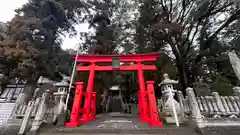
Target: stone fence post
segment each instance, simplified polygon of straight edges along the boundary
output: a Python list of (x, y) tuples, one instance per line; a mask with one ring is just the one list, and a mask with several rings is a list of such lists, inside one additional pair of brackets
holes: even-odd
[(65, 102), (64, 101), (66, 97), (67, 93), (68, 92), (59, 92), (55, 94), (55, 96), (61, 98), (59, 99), (58, 100), (57, 104), (54, 108), (54, 113), (53, 122), (57, 121), (57, 125), (59, 125), (63, 126), (65, 123), (65, 116), (63, 114), (64, 109), (65, 105)]
[(178, 91), (177, 93), (177, 97), (179, 101), (181, 114), (182, 120), (184, 117), (184, 112), (185, 114), (184, 109), (184, 97), (182, 91)]
[(43, 93), (42, 98), (41, 96), (41, 101), (37, 110), (37, 112), (33, 121), (32, 126), (30, 130), (30, 132), (37, 131), (42, 123), (43, 123), (44, 117), (46, 110), (46, 102), (48, 94), (49, 93)]
[(14, 107), (10, 116), (10, 119), (14, 119), (16, 114), (18, 111), (20, 106), (24, 104), (22, 104), (24, 100), (24, 94), (22, 93), (20, 94), (19, 94)]
[(233, 90), (235, 94), (236, 95), (240, 97), (240, 87), (237, 86), (233, 88)]
[(221, 113), (222, 112), (226, 112), (224, 108), (224, 106), (221, 100), (221, 98), (219, 94), (220, 93), (214, 92), (213, 91), (212, 95), (215, 99), (218, 107)]
[(27, 108), (25, 112), (25, 114), (22, 121), (20, 129), (18, 135), (23, 135), (25, 132), (29, 123), (28, 123), (30, 119), (34, 105), (34, 101), (30, 101), (28, 104)]
[(197, 100), (195, 94), (193, 90), (193, 88), (187, 88), (186, 90), (188, 97), (191, 109), (192, 115), (192, 117), (196, 119), (197, 120), (201, 119), (202, 118), (200, 110), (198, 106)]

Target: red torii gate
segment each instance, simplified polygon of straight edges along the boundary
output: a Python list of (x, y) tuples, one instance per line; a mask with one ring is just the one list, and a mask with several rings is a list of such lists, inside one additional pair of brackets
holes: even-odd
[[(78, 61), (76, 62), (89, 63), (91, 64), (88, 66), (76, 66), (76, 71), (89, 71), (88, 85), (87, 86), (86, 92), (84, 92), (84, 82), (76, 82), (76, 90), (72, 109), (70, 121), (65, 125), (68, 127), (79, 126), (81, 122), (87, 122), (95, 120), (96, 102), (96, 94), (93, 90), (95, 74), (96, 71), (137, 71), (138, 75), (139, 88), (138, 97), (138, 102), (140, 114), (140, 120), (143, 122), (147, 122), (153, 126), (162, 126), (162, 122), (159, 120), (158, 111), (156, 103), (156, 100), (154, 92), (154, 81), (147, 81), (145, 84), (143, 72), (145, 70), (156, 70), (156, 65), (144, 65), (143, 62), (154, 62), (161, 55), (158, 53), (152, 53), (150, 54), (139, 54), (117, 55), (94, 55), (88, 54), (82, 55), (78, 55), (77, 60), (75, 55), (72, 57)], [(120, 65), (117, 69), (112, 66), (100, 66), (96, 63), (109, 63), (113, 62), (113, 59), (118, 59), (119, 62), (135, 62), (135, 65)], [(82, 96), (85, 96), (84, 104), (84, 108), (80, 108), (83, 99)], [(147, 84), (147, 87), (144, 85)], [(81, 114), (81, 119), (80, 117)]]

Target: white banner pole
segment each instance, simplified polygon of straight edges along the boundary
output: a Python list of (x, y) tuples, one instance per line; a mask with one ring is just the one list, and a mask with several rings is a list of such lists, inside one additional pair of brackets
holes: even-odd
[(77, 63), (77, 59), (79, 54), (80, 47), (78, 47), (77, 52), (75, 59), (74, 64), (72, 71), (71, 79), (70, 80), (68, 92), (65, 104), (64, 109), (64, 111), (67, 111), (67, 105), (69, 100), (71, 88), (72, 88), (73, 78), (74, 80), (75, 71)]

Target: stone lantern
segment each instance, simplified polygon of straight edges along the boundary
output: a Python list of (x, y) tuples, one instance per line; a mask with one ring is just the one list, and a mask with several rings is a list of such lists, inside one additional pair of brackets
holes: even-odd
[(157, 86), (161, 87), (162, 96), (161, 99), (160, 108), (163, 113), (165, 117), (165, 120), (169, 123), (176, 123), (177, 126), (179, 126), (178, 120), (177, 115), (178, 117), (181, 113), (180, 108), (180, 104), (173, 98), (177, 90), (174, 90), (173, 85), (175, 85), (179, 82), (175, 80), (171, 80), (168, 75), (168, 74), (165, 73), (164, 76), (163, 74), (164, 80)]

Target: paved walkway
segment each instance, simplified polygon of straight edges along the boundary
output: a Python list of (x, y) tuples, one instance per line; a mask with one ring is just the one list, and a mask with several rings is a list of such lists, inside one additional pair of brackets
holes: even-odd
[(155, 127), (155, 128), (151, 127), (146, 123), (144, 123), (140, 122), (138, 117), (136, 117), (124, 114), (113, 113), (111, 114), (103, 114), (100, 116), (98, 116), (96, 120), (89, 123), (85, 123), (78, 127), (70, 128), (61, 127), (49, 128), (45, 128), (40, 131), (41, 133), (40, 135), (70, 135), (79, 135), (79, 133), (83, 134), (108, 135), (114, 135), (119, 134), (130, 135), (134, 134), (143, 135), (151, 134), (152, 135), (198, 135), (194, 129), (187, 127), (186, 126), (177, 128), (176, 126), (159, 127)]
[(80, 126), (79, 128), (89, 128), (106, 129), (137, 129), (146, 128), (150, 128), (147, 124), (143, 123), (140, 122), (138, 117), (136, 115), (135, 117), (127, 114), (115, 113), (112, 113), (108, 114), (102, 114), (99, 116), (97, 116), (96, 120), (89, 123), (86, 123)]
[(201, 128), (203, 135), (240, 135), (240, 127), (207, 127), (202, 129)]
[[(104, 114), (97, 116), (97, 120), (87, 123), (85, 123), (78, 127), (71, 128), (67, 128), (62, 126), (44, 125), (40, 130), (38, 135), (120, 135), (118, 134), (127, 135), (240, 135), (240, 127), (211, 127), (201, 129), (202, 133), (198, 132), (192, 127), (191, 126), (193, 125), (181, 125), (178, 129), (175, 125), (170, 126), (156, 127), (150, 127), (148, 124), (140, 122), (138, 117), (135, 117), (130, 115), (115, 113), (111, 113), (113, 114)], [(14, 135), (18, 133), (20, 127), (16, 127), (12, 126), (7, 128), (3, 129), (0, 128), (0, 135), (10, 135), (8, 134)]]

